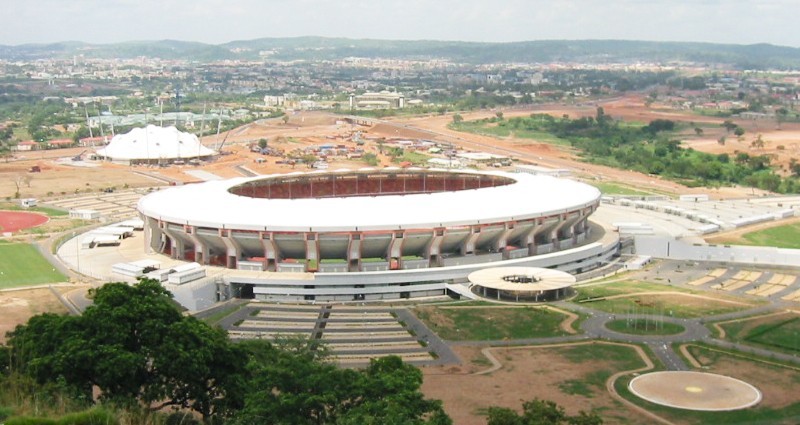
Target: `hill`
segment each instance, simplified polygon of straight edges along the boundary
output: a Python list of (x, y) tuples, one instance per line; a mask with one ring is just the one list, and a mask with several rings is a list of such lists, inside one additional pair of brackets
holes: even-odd
[(548, 62), (613, 63), (642, 61), (653, 62), (689, 62), (711, 64), (724, 64), (747, 69), (772, 68), (784, 69), (800, 67), (800, 49), (766, 44), (746, 45), (702, 43), (607, 40), (553, 40), (495, 43), (419, 40), (387, 40), (310, 37), (266, 38), (235, 41), (218, 45), (173, 40), (139, 41), (109, 44), (94, 44), (79, 42), (66, 42), (9, 46), (0, 45), (0, 59), (13, 60), (29, 60), (45, 58), (70, 58), (75, 55), (102, 58), (132, 58), (140, 56), (192, 60), (204, 62), (229, 59), (254, 60), (262, 59), (281, 60), (334, 60), (349, 57), (387, 57), (407, 59), (445, 59), (466, 63), (501, 63), (516, 62), (527, 63)]

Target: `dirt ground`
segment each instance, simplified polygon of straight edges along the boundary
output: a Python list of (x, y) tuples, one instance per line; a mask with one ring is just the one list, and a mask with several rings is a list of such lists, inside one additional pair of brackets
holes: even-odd
[[(109, 164), (104, 164), (99, 167), (79, 167), (60, 162), (59, 159), (66, 158), (74, 153), (80, 153), (80, 148), (51, 151), (47, 151), (50, 156), (43, 159), (39, 157), (31, 157), (27, 155), (17, 156), (16, 160), (6, 163), (0, 163), (0, 198), (9, 198), (13, 199), (16, 191), (16, 182), (20, 181), (20, 198), (27, 198), (31, 197), (41, 199), (49, 197), (62, 197), (77, 194), (84, 194), (88, 192), (97, 192), (102, 189), (111, 187), (122, 188), (126, 184), (130, 187), (145, 187), (165, 184), (135, 173), (135, 168)], [(41, 166), (41, 172), (31, 173), (27, 171), (34, 165)], [(59, 156), (54, 156), (53, 152), (57, 152)]]
[(21, 289), (0, 291), (0, 324), (0, 345), (6, 342), (6, 333), (13, 330), (17, 325), (26, 323), (29, 318), (40, 313), (48, 312), (60, 314), (67, 313), (67, 310), (53, 294), (48, 288), (41, 288), (31, 289), (19, 288)]
[[(453, 143), (474, 151), (483, 151), (510, 156), (519, 160), (553, 168), (572, 168), (578, 176), (591, 181), (617, 181), (659, 193), (683, 194), (698, 193), (708, 194), (714, 198), (742, 197), (753, 193), (752, 189), (723, 187), (718, 189), (698, 188), (690, 188), (661, 178), (631, 171), (617, 169), (578, 161), (574, 153), (567, 149), (525, 139), (499, 138), (454, 131), (446, 128), (452, 121), (452, 115), (420, 117), (396, 120), (399, 125), (411, 125), (441, 135), (437, 137), (427, 136), (434, 139)], [(565, 113), (571, 116), (594, 115), (596, 106), (590, 106), (553, 108), (539, 107), (530, 109), (504, 111), (505, 117), (526, 116), (532, 113), (550, 113), (558, 116)], [(473, 113), (461, 113), (466, 121), (494, 116), (494, 112), (482, 111)], [(652, 112), (638, 119), (654, 116), (661, 116), (665, 113)], [(692, 115), (682, 115), (687, 121), (698, 118)], [(388, 136), (395, 133), (386, 132), (381, 135)]]
[(796, 388), (800, 380), (800, 372), (780, 367), (748, 361), (724, 354), (715, 354), (707, 355), (708, 351), (702, 350), (703, 355), (697, 356), (697, 360), (706, 367), (707, 372), (730, 376), (744, 381), (756, 387), (762, 392), (763, 398), (759, 406), (776, 409), (786, 407), (797, 402), (796, 392), (786, 390), (792, 388)]
[(457, 346), (453, 348), (463, 361), (463, 366), (423, 367), (424, 379), (422, 390), (427, 397), (443, 400), (445, 410), (457, 425), (482, 425), (486, 423), (485, 409), (491, 406), (509, 407), (521, 412), (522, 402), (537, 398), (551, 400), (565, 407), (567, 414), (574, 415), (580, 410), (601, 409), (606, 424), (623, 423), (633, 424), (646, 423), (633, 412), (621, 407), (608, 393), (604, 387), (590, 386), (591, 395), (570, 395), (561, 391), (558, 386), (572, 381), (585, 380), (587, 376), (599, 370), (613, 370), (613, 362), (601, 358), (576, 364), (567, 360), (554, 349), (539, 348), (521, 349), (498, 349), (493, 352), (503, 366), (500, 370), (484, 375), (471, 374), (491, 367), (480, 352), (482, 347), (467, 347)]
[[(436, 115), (416, 117), (399, 117), (371, 127), (347, 124), (341, 117), (323, 112), (298, 112), (290, 116), (287, 124), (280, 119), (260, 120), (225, 133), (208, 135), (202, 138), (202, 144), (226, 152), (214, 161), (198, 166), (187, 165), (159, 168), (140, 166), (133, 167), (103, 163), (98, 167), (78, 167), (70, 159), (87, 150), (82, 148), (17, 153), (12, 161), (0, 164), (0, 197), (13, 197), (19, 182), (21, 197), (35, 197), (40, 198), (98, 191), (107, 187), (140, 187), (164, 185), (165, 183), (141, 174), (159, 175), (183, 182), (195, 182), (199, 179), (186, 172), (195, 169), (201, 169), (224, 178), (240, 177), (244, 174), (236, 168), (242, 166), (261, 174), (282, 173), (309, 170), (305, 165), (278, 164), (279, 157), (265, 156), (250, 151), (248, 147), (264, 137), (270, 145), (286, 152), (312, 145), (328, 144), (355, 145), (350, 139), (355, 132), (361, 132), (366, 142), (364, 150), (378, 155), (381, 166), (392, 165), (388, 158), (378, 152), (374, 138), (422, 138), (452, 143), (470, 150), (492, 152), (511, 156), (524, 161), (557, 168), (572, 168), (581, 177), (591, 180), (623, 181), (631, 185), (666, 193), (707, 193), (716, 198), (751, 196), (754, 191), (745, 188), (693, 189), (654, 176), (579, 162), (570, 150), (526, 139), (499, 138), (452, 131), (446, 127), (452, 120), (452, 115)], [(524, 116), (534, 113), (577, 116), (594, 115), (598, 106), (602, 106), (607, 114), (615, 118), (645, 122), (657, 118), (664, 118), (704, 125), (705, 134), (701, 137), (688, 133), (684, 139), (687, 146), (714, 153), (743, 151), (753, 154), (773, 154), (784, 167), (793, 155), (800, 157), (800, 125), (784, 123), (779, 131), (772, 129), (771, 123), (750, 121), (740, 123), (748, 130), (742, 142), (731, 136), (724, 147), (715, 142), (724, 131), (719, 125), (724, 119), (699, 116), (683, 111), (666, 111), (646, 108), (642, 96), (631, 95), (599, 102), (574, 105), (541, 105), (534, 108), (504, 111), (505, 117)], [(356, 169), (368, 166), (361, 160), (332, 159), (328, 169), (350, 168)], [(766, 147), (754, 152), (748, 145), (760, 127)], [(494, 116), (494, 110), (461, 114), (468, 120)], [(42, 173), (28, 173), (32, 166), (41, 166)]]

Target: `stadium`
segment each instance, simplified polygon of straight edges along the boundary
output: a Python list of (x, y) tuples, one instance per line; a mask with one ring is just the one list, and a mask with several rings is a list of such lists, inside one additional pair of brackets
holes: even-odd
[(487, 267), (510, 266), (551, 268), (578, 274), (606, 263), (617, 251), (618, 237), (587, 220), (599, 205), (600, 192), (592, 186), (570, 180), (544, 176), (491, 172), (408, 169), (362, 169), (239, 178), (174, 187), (147, 195), (139, 201), (138, 208), (144, 222), (146, 249), (179, 259), (236, 271), (224, 274), (224, 283), (218, 286), (217, 299), (233, 296), (271, 300), (345, 301), (408, 298), (457, 292), (471, 272)]

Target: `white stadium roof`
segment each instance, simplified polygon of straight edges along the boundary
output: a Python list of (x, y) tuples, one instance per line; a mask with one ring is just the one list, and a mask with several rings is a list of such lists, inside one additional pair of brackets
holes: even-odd
[(205, 157), (213, 155), (214, 151), (201, 145), (197, 137), (192, 134), (178, 131), (175, 127), (161, 127), (149, 125), (145, 128), (136, 128), (125, 134), (116, 135), (106, 147), (97, 150), (98, 155), (116, 160), (136, 160), (147, 159), (152, 160)]
[(138, 209), (147, 216), (174, 223), (205, 227), (250, 230), (293, 231), (335, 231), (408, 229), (466, 225), (526, 219), (562, 213), (595, 204), (599, 201), (600, 193), (595, 187), (574, 181), (545, 176), (493, 172), (487, 173), (514, 179), (514, 183), (495, 187), (423, 194), (290, 199), (269, 199), (241, 196), (228, 192), (230, 188), (250, 181), (264, 179), (270, 176), (213, 181), (170, 188), (150, 194), (140, 199)]

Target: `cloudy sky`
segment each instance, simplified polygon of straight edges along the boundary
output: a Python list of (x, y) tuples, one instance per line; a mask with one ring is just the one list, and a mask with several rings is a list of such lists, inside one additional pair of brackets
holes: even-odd
[(743, 44), (764, 43), (800, 47), (800, 32), (797, 28), (800, 15), (800, 0), (77, 0), (0, 0), (0, 44), (12, 45), (73, 40), (97, 43), (109, 43), (122, 41), (172, 39), (219, 44), (234, 40), (311, 35), (354, 38), (463, 40), (468, 41), (508, 41), (558, 39), (617, 39), (714, 42)]

